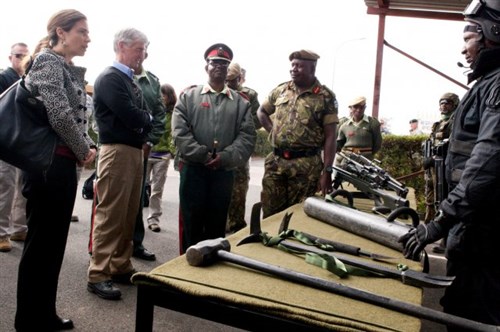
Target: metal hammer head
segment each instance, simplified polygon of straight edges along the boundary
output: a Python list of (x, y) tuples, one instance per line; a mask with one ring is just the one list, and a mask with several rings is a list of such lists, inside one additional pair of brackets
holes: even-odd
[(224, 238), (216, 238), (218, 239), (213, 239), (201, 241), (194, 245), (189, 247), (186, 252), (186, 258), (189, 265), (194, 266), (206, 266), (211, 264), (218, 259), (218, 255), (217, 254), (219, 250), (230, 251), (230, 244), (228, 240)]

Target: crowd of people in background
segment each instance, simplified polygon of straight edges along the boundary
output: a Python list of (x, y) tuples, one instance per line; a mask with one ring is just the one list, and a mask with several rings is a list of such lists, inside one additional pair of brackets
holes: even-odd
[[(342, 167), (342, 158), (338, 153), (358, 153), (372, 160), (381, 149), (384, 135), (389, 134), (385, 122), (365, 114), (368, 99), (360, 95), (349, 102), (349, 116), (339, 120), (337, 96), (314, 76), (320, 55), (310, 50), (296, 50), (289, 55), (291, 80), (278, 85), (259, 103), (257, 91), (243, 85), (245, 72), (238, 63), (232, 63), (233, 51), (227, 44), (219, 43), (209, 46), (204, 53), (206, 82), (188, 87), (177, 95), (172, 86), (143, 67), (150, 42), (144, 33), (132, 27), (118, 31), (113, 40), (115, 56), (94, 82), (91, 108), (86, 91), (85, 68), (74, 65), (73, 58), (84, 55), (91, 40), (86, 16), (77, 10), (62, 10), (49, 18), (46, 35), (35, 48), (31, 60), (27, 44), (15, 43), (10, 50), (11, 67), (0, 73), (0, 93), (26, 74), (26, 87), (44, 102), (50, 123), (59, 138), (52, 165), (46, 173), (23, 172), (0, 160), (0, 251), (11, 251), (11, 241), (26, 241), (19, 267), (15, 327), (17, 331), (73, 329), (73, 321), (58, 316), (56, 308), (58, 281), (73, 213), (79, 174), (84, 167), (96, 164), (95, 206), (91, 225), (87, 290), (106, 300), (118, 300), (122, 295), (117, 283), (130, 284), (135, 270), (131, 257), (153, 261), (156, 255), (143, 246), (145, 227), (153, 232), (161, 232), (162, 198), (170, 161), (179, 172), (179, 241), (181, 254), (199, 241), (221, 237), (246, 227), (245, 209), (249, 178), (249, 160), (255, 149), (257, 132), (261, 127), (268, 133), (272, 151), (265, 157), (261, 199), (264, 218), (273, 215), (318, 193), (324, 196), (332, 191), (332, 165)], [(500, 228), (497, 221), (500, 173), (499, 49), (500, 39), (491, 24), (500, 24), (500, 4), (486, 0), (465, 13), (464, 54), (471, 67), (469, 82), (477, 81), (461, 102), (455, 93), (446, 93), (438, 100), (441, 119), (433, 125), (430, 137), (433, 147), (449, 139), (446, 164), (447, 195), (436, 204), (435, 156), (425, 161), (427, 208), (425, 221), (400, 238), (406, 257), (417, 260), (427, 244), (441, 240), (448, 260), (447, 273), (456, 277), (453, 285), (447, 288), (442, 304), (445, 312), (491, 324), (500, 325), (500, 267), (494, 263), (500, 253), (500, 245), (496, 238)], [(87, 133), (91, 109), (98, 129), (98, 141), (94, 142)], [(143, 210), (147, 184), (151, 187), (149, 215), (144, 221)], [(423, 135), (417, 119), (411, 119), (409, 135)], [(43, 275), (39, 273), (41, 261), (45, 261)]]

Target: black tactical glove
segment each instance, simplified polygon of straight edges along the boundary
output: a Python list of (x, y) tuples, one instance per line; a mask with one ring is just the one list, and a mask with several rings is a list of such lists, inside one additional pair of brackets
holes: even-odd
[(427, 158), (424, 158), (423, 161), (423, 166), (424, 170), (430, 169), (430, 168), (434, 167), (434, 159), (431, 157)]
[(402, 236), (398, 240), (398, 242), (402, 243), (404, 247), (403, 251), (403, 255), (407, 258), (417, 261), (420, 261), (421, 253), (428, 244), (433, 243), (442, 238), (446, 235), (451, 225), (451, 221), (441, 212), (434, 220), (427, 224), (420, 224), (415, 228), (411, 229), (408, 233)]

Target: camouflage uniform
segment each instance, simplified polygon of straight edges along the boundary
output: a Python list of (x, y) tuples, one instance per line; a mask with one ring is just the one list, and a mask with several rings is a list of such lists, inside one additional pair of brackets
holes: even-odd
[[(450, 114), (445, 114), (441, 120), (433, 124), (431, 131), (430, 138), (432, 147), (435, 147), (446, 139), (448, 139), (451, 133), (454, 111), (459, 102), (458, 95), (447, 93), (441, 97), (440, 101), (449, 99), (454, 104), (453, 108), (450, 112)], [(435, 187), (436, 183), (436, 175), (435, 168), (433, 164), (433, 160), (428, 161), (424, 161), (425, 174), (424, 172), (425, 186), (426, 212), (425, 215), (424, 222), (427, 223), (434, 219), (437, 211), (436, 200), (436, 195), (435, 197), (436, 189)]]
[[(283, 83), (274, 89), (262, 105), (263, 110), (269, 115), (274, 115), (273, 127), (269, 137), (274, 150), (265, 158), (265, 171), (262, 183), (262, 190), (261, 199), (263, 206), (263, 213), (265, 217), (281, 211), (292, 205), (299, 203), (306, 198), (315, 194), (323, 168), (321, 153), (325, 138), (323, 126), (327, 124), (338, 123), (336, 98), (333, 92), (316, 80), (312, 87), (303, 93), (299, 94), (293, 81)], [(290, 159), (286, 158), (287, 154), (295, 154), (306, 152), (306, 156)]]
[[(226, 228), (226, 232), (235, 232), (245, 227), (246, 227), (245, 214), (246, 198), (249, 187), (250, 174), (249, 173), (249, 161), (244, 165), (239, 167), (234, 170), (234, 181), (231, 201), (228, 212), (228, 218)], [(258, 100), (258, 95), (256, 91), (247, 87), (239, 87), (238, 91), (242, 94), (248, 97), (250, 104), (252, 116), (256, 130), (262, 127), (261, 126), (256, 114), (260, 104)]]

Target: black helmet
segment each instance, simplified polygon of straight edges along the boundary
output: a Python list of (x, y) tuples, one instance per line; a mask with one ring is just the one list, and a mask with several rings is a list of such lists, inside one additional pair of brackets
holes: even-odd
[(500, 44), (500, 1), (496, 0), (473, 0), (467, 7), (464, 12), (465, 20), (478, 24), (482, 30), (478, 32), (483, 34), (485, 38), (495, 43)]

